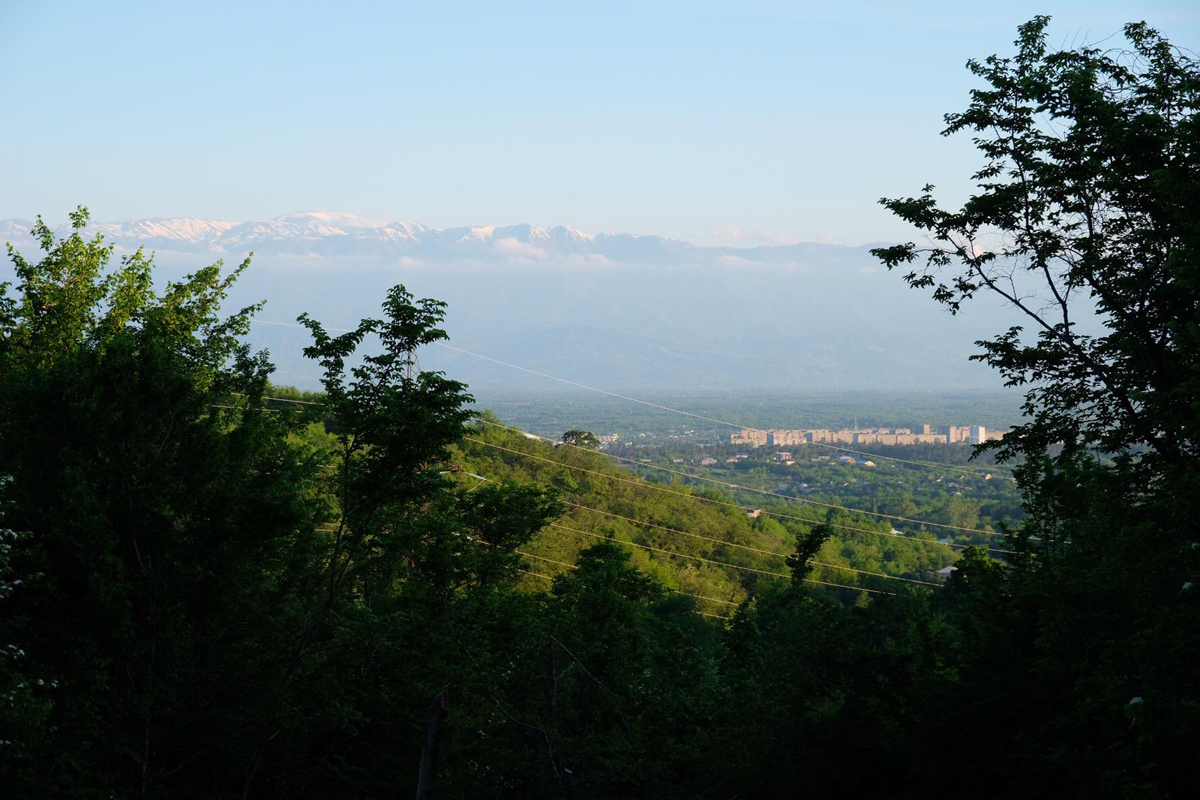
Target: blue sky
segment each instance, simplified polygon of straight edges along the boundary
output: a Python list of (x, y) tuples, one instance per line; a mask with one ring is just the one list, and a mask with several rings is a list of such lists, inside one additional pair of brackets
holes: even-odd
[(962, 67), (968, 57), (1010, 51), (1017, 24), (1037, 13), (1053, 14), (1052, 40), (1067, 44), (1110, 36), (1126, 21), (1145, 18), (1182, 46), (1200, 49), (1200, 3), (1169, 2), (922, 3), (642, 2), (568, 3), (69, 3), (0, 1), (0, 218), (43, 215), (56, 220), (82, 202), (101, 220), (163, 215), (259, 219), (307, 209), (339, 209), (379, 219), (413, 219), (437, 226), (527, 222), (668, 235), (705, 243), (749, 244), (815, 240), (855, 244), (904, 237), (907, 232), (874, 203), (880, 195), (913, 193), (927, 180), (960, 197), (975, 159), (968, 140), (939, 138), (942, 113), (962, 107), (973, 80)]

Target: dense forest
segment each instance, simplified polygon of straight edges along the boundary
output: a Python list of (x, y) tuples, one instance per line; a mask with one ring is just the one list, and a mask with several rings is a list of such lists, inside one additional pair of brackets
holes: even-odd
[[(791, 467), (783, 488), (773, 465), (727, 463), (652, 477), (652, 466), (676, 464), (669, 449), (636, 464), (613, 460), (577, 429), (559, 446), (527, 437), (474, 410), (468, 386), (416, 364), (416, 351), (443, 338), (444, 304), (393, 288), (375, 317), (342, 334), (301, 316), (323, 384), (316, 392), (273, 386), (271, 357), (243, 344), (257, 305), (229, 313), (222, 303), (244, 269), (217, 264), (156, 288), (152, 257), (141, 251), (118, 259), (77, 209), (74, 233), (60, 238), (38, 221), (39, 257), (8, 250), (18, 279), (0, 290), (0, 771), (6, 797), (771, 797), (1187, 797), (1200, 785), (1200, 542), (1199, 400), (1200, 396), (1200, 68), (1143, 24), (1125, 29), (1131, 51), (1047, 49), (1043, 17), (1022, 27), (1015, 55), (971, 63), (986, 84), (947, 128), (972, 132), (984, 157), (976, 194), (958, 211), (939, 208), (931, 192), (884, 203), (927, 235), (928, 244), (880, 248), (876, 255), (957, 314), (979, 293), (997, 292), (1011, 301), (1015, 327), (980, 345), (980, 357), (1026, 396), (1023, 421), (987, 451), (1007, 469), (992, 482), (946, 464), (968, 491), (916, 485), (916, 468), (856, 490), (852, 467), (811, 459)], [(1071, 296), (1086, 296), (1105, 328), (1093, 337), (1076, 330)]]

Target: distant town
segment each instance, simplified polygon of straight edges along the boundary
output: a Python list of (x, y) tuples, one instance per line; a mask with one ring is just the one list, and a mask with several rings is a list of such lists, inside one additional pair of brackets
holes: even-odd
[(935, 428), (928, 424), (916, 424), (908, 427), (885, 428), (878, 427), (833, 430), (827, 429), (744, 429), (730, 435), (730, 444), (754, 446), (781, 446), (816, 443), (859, 445), (895, 445), (963, 443), (978, 444), (1001, 437), (1003, 432), (995, 430), (990, 431), (983, 425), (946, 425)]
[[(897, 427), (858, 427), (837, 429), (817, 428), (808, 429), (758, 428), (745, 428), (728, 435), (715, 431), (679, 430), (662, 434), (647, 432), (636, 433), (627, 438), (619, 433), (599, 435), (597, 439), (602, 448), (625, 447), (654, 447), (664, 440), (701, 446), (771, 447), (775, 448), (813, 444), (872, 446), (937, 445), (955, 444), (974, 445), (1001, 438), (1004, 434), (1001, 430), (980, 425), (949, 425), (935, 426), (923, 423)], [(711, 435), (708, 446), (702, 442)]]

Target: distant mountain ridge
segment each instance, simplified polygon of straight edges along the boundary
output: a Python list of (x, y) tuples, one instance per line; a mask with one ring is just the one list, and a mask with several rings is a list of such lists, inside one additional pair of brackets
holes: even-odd
[[(101, 234), (120, 249), (146, 248), (159, 251), (236, 256), (251, 251), (263, 256), (343, 256), (376, 258), (399, 257), (432, 262), (465, 261), (537, 262), (557, 259), (586, 264), (708, 264), (732, 267), (760, 264), (793, 264), (814, 252), (845, 249), (835, 245), (813, 244), (748, 247), (706, 247), (660, 236), (619, 233), (587, 233), (568, 226), (539, 227), (531, 224), (471, 226), (436, 229), (414, 221), (372, 222), (342, 211), (310, 211), (285, 215), (274, 219), (242, 222), (194, 218), (152, 218), (114, 222), (93, 222), (88, 231)], [(34, 221), (26, 219), (0, 220), (0, 239), (19, 245), (33, 244), (29, 233)], [(68, 231), (66, 224), (55, 227), (60, 234)]]
[[(89, 227), (125, 252), (142, 245), (156, 252), (161, 282), (221, 258), (235, 264), (253, 250), (253, 267), (234, 285), (227, 303), (233, 309), (268, 300), (261, 320), (291, 324), (304, 311), (334, 327), (346, 327), (377, 313), (388, 288), (402, 283), (418, 297), (434, 297), (449, 304), (445, 328), (457, 346), (532, 369), (598, 386), (664, 392), (832, 391), (879, 390), (921, 392), (998, 386), (988, 367), (966, 361), (975, 341), (1008, 325), (1002, 310), (980, 301), (965, 314), (950, 318), (922, 292), (912, 292), (863, 247), (811, 244), (749, 247), (706, 247), (658, 236), (583, 232), (564, 226), (469, 226), (439, 229), (412, 222), (374, 222), (340, 212), (301, 212), (263, 221), (162, 218), (94, 223)], [(433, 348), (421, 354), (422, 364), (468, 382), (480, 398), (490, 390), (546, 391), (563, 385), (448, 350)], [(279, 367), (276, 380), (308, 388), (319, 385), (319, 367), (302, 355), (308, 333), (297, 328), (265, 322), (252, 328), (250, 343), (270, 350)], [(0, 221), (0, 236), (28, 257), (38, 258), (29, 220)], [(12, 280), (10, 268), (0, 264), (0, 282)]]

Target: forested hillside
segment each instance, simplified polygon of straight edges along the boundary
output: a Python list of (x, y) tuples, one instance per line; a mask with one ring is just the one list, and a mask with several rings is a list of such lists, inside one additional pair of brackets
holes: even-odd
[[(468, 484), (482, 478), (536, 485), (557, 491), (566, 508), (563, 516), (532, 541), (526, 552), (549, 561), (534, 564), (541, 573), (554, 574), (602, 536), (628, 543), (632, 562), (668, 588), (711, 599), (700, 603), (701, 610), (723, 615), (763, 584), (789, 578), (785, 559), (793, 554), (797, 540), (806, 538), (818, 524), (830, 525), (831, 536), (816, 553), (810, 580), (897, 593), (911, 586), (934, 585), (929, 572), (950, 564), (957, 554), (927, 533), (923, 540), (893, 535), (891, 524), (865, 516), (772, 498), (751, 518), (743, 505), (727, 494), (682, 483), (663, 484), (639, 478), (605, 455), (566, 445), (556, 448), (505, 429), (486, 417), (462, 443), (462, 462)], [(826, 586), (841, 602), (855, 603), (863, 591)]]

